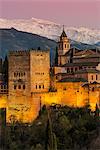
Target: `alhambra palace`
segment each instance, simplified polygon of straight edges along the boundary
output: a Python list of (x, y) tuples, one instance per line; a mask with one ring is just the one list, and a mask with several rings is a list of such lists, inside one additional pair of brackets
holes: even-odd
[(50, 66), (50, 50), (36, 50), (10, 51), (8, 55), (8, 68), (6, 68), (8, 72), (8, 80), (4, 82), (4, 74), (2, 73), (3, 63), (2, 59), (0, 59), (0, 99), (1, 107), (6, 107), (7, 111), (7, 120), (8, 122), (11, 115), (15, 115), (17, 119), (21, 119), (25, 122), (31, 122), (37, 116), (42, 104), (43, 105), (46, 104), (47, 105), (56, 103), (57, 104), (66, 105), (76, 107), (80, 107), (89, 104), (91, 109), (95, 110), (96, 103), (100, 109), (100, 51), (96, 49), (92, 49), (80, 50), (74, 47), (72, 48), (69, 40), (63, 28), (62, 34), (59, 39), (57, 51), (55, 55), (55, 64), (52, 66)]

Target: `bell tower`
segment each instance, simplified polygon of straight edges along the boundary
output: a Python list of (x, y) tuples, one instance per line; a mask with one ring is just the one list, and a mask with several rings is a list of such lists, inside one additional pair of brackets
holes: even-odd
[(58, 65), (63, 65), (65, 62), (66, 64), (65, 60), (66, 58), (65, 59), (65, 54), (68, 52), (70, 48), (70, 44), (69, 39), (68, 39), (66, 34), (64, 30), (64, 26), (63, 25), (63, 30), (58, 43)]

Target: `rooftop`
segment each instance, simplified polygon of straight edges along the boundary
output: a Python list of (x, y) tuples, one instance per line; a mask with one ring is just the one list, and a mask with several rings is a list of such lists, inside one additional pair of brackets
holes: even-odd
[(98, 62), (83, 62), (79, 63), (67, 63), (61, 66), (63, 67), (67, 67), (80, 66), (96, 66), (100, 63)]
[(66, 33), (65, 32), (63, 28), (63, 31), (60, 37), (67, 37)]
[(76, 74), (89, 73), (100, 73), (100, 71), (95, 69), (83, 69), (85, 70), (80, 70), (76, 72)]
[(83, 78), (65, 78), (58, 81), (59, 82), (87, 82), (87, 80)]

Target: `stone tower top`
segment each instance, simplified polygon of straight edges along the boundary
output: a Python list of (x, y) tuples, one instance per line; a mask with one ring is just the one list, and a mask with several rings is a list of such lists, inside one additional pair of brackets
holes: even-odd
[(64, 24), (63, 26), (63, 31), (60, 37), (60, 38), (67, 37), (67, 36), (64, 29)]
[(58, 43), (58, 55), (65, 55), (67, 51), (68, 52), (70, 48), (70, 43), (68, 38), (65, 32), (65, 31), (63, 26), (63, 30)]

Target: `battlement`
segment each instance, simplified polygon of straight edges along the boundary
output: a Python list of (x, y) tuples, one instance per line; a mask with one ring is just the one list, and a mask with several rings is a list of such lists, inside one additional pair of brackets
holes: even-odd
[(15, 51), (9, 51), (9, 56), (28, 56), (30, 54), (29, 50), (19, 50)]
[(31, 49), (29, 50), (20, 50), (12, 51), (14, 50), (10, 51), (9, 52), (9, 56), (29, 56), (30, 54), (30, 52), (34, 53), (38, 53), (36, 52), (40, 53), (43, 52), (41, 53), (46, 53), (50, 52), (49, 48), (48, 50), (39, 50), (35, 49)]
[(50, 49), (44, 50), (38, 49), (40, 50), (36, 49), (30, 49), (30, 51), (35, 53), (39, 52), (43, 52), (46, 53), (50, 52)]

